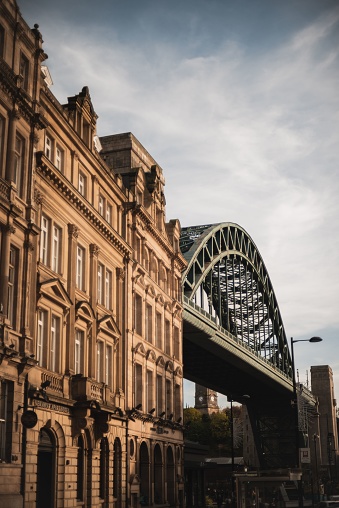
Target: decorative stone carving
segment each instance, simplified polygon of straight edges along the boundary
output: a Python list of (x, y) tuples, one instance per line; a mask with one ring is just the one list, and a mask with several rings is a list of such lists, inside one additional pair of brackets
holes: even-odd
[(94, 256), (98, 257), (99, 253), (100, 253), (100, 249), (98, 245), (94, 244), (90, 244), (90, 254)]
[(76, 225), (69, 223), (68, 226), (68, 233), (70, 237), (78, 238), (79, 230), (79, 229)]

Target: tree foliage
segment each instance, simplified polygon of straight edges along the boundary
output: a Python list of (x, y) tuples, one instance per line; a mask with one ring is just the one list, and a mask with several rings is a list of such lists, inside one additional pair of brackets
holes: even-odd
[[(231, 456), (231, 423), (230, 412), (228, 408), (222, 411), (207, 415), (203, 414), (198, 410), (194, 408), (184, 408), (185, 439), (205, 445), (209, 446), (212, 455), (222, 455)], [(241, 410), (237, 407), (233, 407), (233, 423), (241, 417)], [(236, 450), (241, 455), (241, 449)]]

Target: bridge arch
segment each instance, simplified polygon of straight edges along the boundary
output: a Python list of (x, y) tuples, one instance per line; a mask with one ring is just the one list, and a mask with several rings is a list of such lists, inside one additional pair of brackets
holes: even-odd
[(183, 291), (185, 303), (199, 307), (213, 319), (216, 323), (243, 343), (255, 353), (266, 360), (290, 378), (292, 374), (290, 354), (281, 315), (270, 278), (257, 246), (245, 230), (237, 224), (226, 222), (225, 223), (204, 225), (182, 228), (180, 247), (188, 265), (183, 275)]

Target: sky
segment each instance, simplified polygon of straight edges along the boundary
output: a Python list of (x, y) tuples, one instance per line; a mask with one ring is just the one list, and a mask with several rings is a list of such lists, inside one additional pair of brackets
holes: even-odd
[[(167, 220), (178, 218), (183, 226), (228, 222), (237, 223), (245, 229), (255, 242), (263, 258), (275, 291), (287, 336), (299, 341), (320, 335), (324, 341), (316, 344), (295, 343), (295, 362), (300, 382), (310, 382), (310, 365), (330, 365), (334, 372), (335, 390), (339, 396), (339, 48), (339, 3), (335, 0), (125, 0), (70, 0), (18, 0), (19, 7), (29, 27), (38, 24), (44, 40), (44, 49), (49, 57), (46, 62), (53, 80), (52, 92), (62, 104), (87, 85), (98, 117), (98, 136), (131, 131), (164, 170)], [(185, 405), (194, 406), (194, 385), (185, 381)], [(224, 397), (219, 397), (219, 405), (226, 405)]]

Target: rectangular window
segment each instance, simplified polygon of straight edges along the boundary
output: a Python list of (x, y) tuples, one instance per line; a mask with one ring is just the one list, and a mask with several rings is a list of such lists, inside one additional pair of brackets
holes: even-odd
[(40, 258), (41, 262), (47, 265), (48, 261), (48, 254), (49, 232), (49, 220), (47, 217), (43, 216), (41, 218), (41, 227), (40, 248)]
[(171, 329), (169, 320), (165, 319), (165, 353), (168, 355), (172, 354), (171, 353), (171, 348), (170, 331)]
[(141, 260), (142, 245), (141, 238), (137, 236), (136, 239), (136, 258), (139, 263), (141, 263), (142, 259)]
[(105, 280), (105, 307), (110, 310), (112, 309), (112, 282), (113, 278), (112, 273), (111, 271), (106, 269)]
[(136, 332), (140, 335), (142, 335), (142, 299), (140, 295), (136, 294), (135, 296), (134, 303), (134, 327)]
[(113, 354), (112, 352), (113, 350), (111, 345), (107, 345), (106, 347), (105, 362), (105, 384), (111, 388), (113, 388), (112, 380), (113, 360)]
[(81, 247), (78, 244), (77, 249), (77, 263), (76, 278), (76, 282), (78, 289), (83, 290), (85, 286), (84, 283), (85, 254), (85, 250)]
[(98, 209), (100, 215), (103, 216), (104, 216), (104, 201), (105, 201), (103, 197), (101, 196), (99, 196)]
[(23, 172), (24, 150), (24, 140), (18, 135), (16, 136), (15, 147), (15, 151), (14, 158), (15, 156), (14, 170), (13, 181), (16, 186), (19, 193), (20, 194), (21, 193), (22, 177)]
[(52, 139), (48, 136), (46, 134), (45, 141), (45, 154), (48, 159), (52, 161), (52, 146), (53, 148)]
[(180, 339), (179, 328), (175, 326), (173, 332), (174, 338), (173, 336), (174, 344), (174, 355), (176, 359), (180, 360), (181, 357), (180, 352)]
[(103, 288), (104, 268), (102, 264), (98, 264), (98, 268), (97, 287), (97, 300), (99, 304), (103, 304), (104, 292)]
[(12, 246), (10, 248), (9, 266), (8, 289), (7, 316), (12, 327), (15, 328), (16, 322), (17, 296), (17, 282), (18, 262), (18, 258), (19, 250)]
[(152, 306), (148, 305), (146, 305), (146, 314), (145, 333), (145, 338), (147, 341), (152, 343)]
[(61, 233), (61, 229), (58, 227), (54, 225), (53, 228), (53, 233), (52, 254), (52, 270), (58, 273), (60, 273), (60, 261)]
[(86, 197), (86, 182), (87, 180), (85, 175), (81, 172), (79, 172), (78, 181), (78, 190), (79, 192), (82, 196)]
[(49, 369), (55, 372), (59, 372), (60, 370), (59, 360), (60, 356), (60, 350), (59, 352), (60, 346), (60, 319), (58, 316), (52, 315), (51, 319), (51, 323), (50, 348), (50, 360)]
[(61, 238), (62, 232), (61, 228), (54, 224), (52, 224), (52, 221), (47, 217), (42, 214), (41, 221), (40, 248), (40, 259), (42, 263), (46, 265), (51, 267), (54, 272), (60, 273), (61, 261)]
[(97, 381), (102, 382), (104, 381), (104, 344), (102, 341), (98, 341), (97, 344)]
[(139, 364), (135, 364), (135, 406), (142, 404), (142, 366)]
[(153, 407), (153, 372), (149, 370), (147, 370), (147, 377), (146, 381), (147, 385), (146, 387), (147, 409), (146, 407), (147, 412), (151, 411), (151, 410)]
[(76, 330), (75, 337), (75, 374), (84, 374), (84, 345), (85, 347), (84, 340), (84, 331), (80, 330)]
[(167, 379), (166, 380), (165, 384), (166, 388), (166, 415), (168, 419), (170, 415), (171, 413), (172, 415), (172, 388), (171, 390), (172, 385), (171, 381)]
[(106, 221), (110, 224), (112, 224), (112, 206), (109, 204), (107, 204), (106, 209)]
[(47, 367), (46, 355), (47, 351), (46, 329), (47, 321), (47, 312), (43, 310), (38, 311), (37, 346), (37, 353), (36, 358), (38, 362), (41, 367)]
[(27, 91), (28, 89), (29, 69), (29, 61), (27, 57), (22, 53), (21, 52), (20, 58), (20, 62), (19, 73), (22, 79), (22, 85), (23, 89)]
[(57, 144), (55, 152), (55, 165), (57, 169), (61, 172), (63, 171), (64, 167), (64, 152)]
[(159, 349), (163, 348), (162, 347), (162, 316), (160, 313), (156, 313), (156, 317), (155, 326), (156, 326), (155, 330), (155, 334), (156, 344)]
[(161, 375), (157, 375), (156, 384), (156, 405), (158, 416), (163, 410), (163, 379)]

